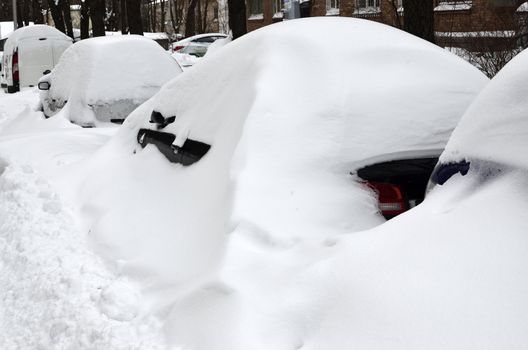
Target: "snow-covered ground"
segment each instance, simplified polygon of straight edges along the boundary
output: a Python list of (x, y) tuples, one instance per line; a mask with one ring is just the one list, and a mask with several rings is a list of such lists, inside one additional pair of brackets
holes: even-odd
[(33, 89), (11, 95), (0, 93), (0, 321), (0, 348), (5, 349), (96, 349), (165, 348), (161, 325), (154, 317), (144, 313), (139, 288), (105, 265), (101, 257), (94, 253), (88, 243), (88, 233), (81, 225), (74, 209), (57, 193), (59, 189), (49, 181), (53, 173), (61, 171), (62, 167), (92, 153), (109, 139), (115, 130), (105, 129), (82, 129), (60, 120), (51, 122), (43, 119), (42, 113), (34, 111), (38, 98), (38, 92)]
[[(0, 94), (0, 349), (157, 349), (229, 350), (308, 349), (520, 349), (528, 340), (528, 283), (525, 277), (528, 266), (528, 216), (526, 164), (523, 159), (528, 130), (521, 116), (526, 106), (526, 57), (491, 83), (467, 114), (444, 159), (506, 163), (509, 170), (490, 173), (474, 166), (466, 176), (456, 175), (443, 186), (436, 186), (423, 204), (385, 224), (377, 212), (375, 197), (348, 174), (361, 161), (413, 151), (443, 148), (455, 124), (487, 81), (475, 68), (441, 49), (396, 30), (370, 22), (347, 19), (313, 19), (283, 23), (236, 40), (176, 78), (131, 115), (122, 127), (83, 129), (60, 118), (45, 119), (36, 109), (38, 94), (33, 89), (12, 95)], [(213, 146), (199, 162), (187, 167), (171, 163), (152, 145), (142, 149), (136, 140), (139, 127), (156, 128), (148, 120), (153, 109), (177, 120), (162, 131), (175, 133), (177, 146), (190, 137)], [(339, 45), (325, 40), (332, 33)], [(472, 118), (483, 117), (472, 129)], [(322, 49), (313, 51), (315, 41)]]

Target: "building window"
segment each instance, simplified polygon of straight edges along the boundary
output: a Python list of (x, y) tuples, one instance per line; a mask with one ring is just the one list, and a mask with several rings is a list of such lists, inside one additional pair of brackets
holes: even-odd
[(473, 2), (472, 0), (439, 0), (437, 5), (434, 10), (435, 11), (450, 11), (465, 10), (469, 10), (472, 8)]
[(379, 13), (380, 11), (380, 0), (356, 0), (356, 5), (354, 14), (366, 14)]
[(248, 19), (263, 19), (263, 0), (248, 0), (249, 9), (250, 15)]
[(339, 15), (340, 0), (326, 0), (326, 15), (332, 16)]

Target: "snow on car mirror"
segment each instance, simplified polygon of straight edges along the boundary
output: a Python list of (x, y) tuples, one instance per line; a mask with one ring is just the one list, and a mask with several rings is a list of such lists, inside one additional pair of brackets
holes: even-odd
[(51, 86), (49, 82), (45, 82), (45, 81), (43, 82), (39, 82), (38, 85), (38, 89), (41, 90), (45, 91), (50, 89), (50, 85)]
[(155, 145), (158, 149), (170, 162), (177, 163), (187, 166), (191, 165), (200, 160), (209, 150), (211, 146), (205, 143), (191, 139), (187, 139), (181, 147), (172, 145), (177, 136), (171, 133), (163, 132), (147, 129), (140, 129), (137, 136), (138, 143), (144, 148), (149, 144)]

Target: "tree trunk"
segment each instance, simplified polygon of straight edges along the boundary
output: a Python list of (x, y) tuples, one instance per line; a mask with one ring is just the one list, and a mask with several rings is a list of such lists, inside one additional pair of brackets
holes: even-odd
[[(202, 25), (203, 21), (202, 20), (202, 9), (203, 7), (201, 3), (203, 1), (199, 0), (198, 0), (195, 13), (196, 13), (196, 20), (195, 24), (196, 28), (195, 28), (197, 33), (204, 33)], [(197, 27), (196, 25), (197, 23)]]
[(205, 4), (204, 3), (203, 16), (202, 28), (203, 32), (209, 32), (208, 23), (209, 25), (208, 16), (208, 9), (210, 1), (208, 0), (204, 0)]
[(80, 23), (81, 39), (85, 39), (89, 38), (89, 5), (87, 1), (83, 1), (82, 3), (81, 1), (81, 14)]
[(66, 33), (69, 36), (73, 39), (74, 39), (74, 35), (73, 30), (71, 16), (70, 8), (70, 4), (69, 0), (60, 0), (60, 4), (62, 9), (64, 18)]
[(177, 16), (176, 9), (176, 5), (174, 2), (174, 0), (169, 0), (169, 12), (173, 30), (174, 34), (177, 34), (178, 32), (177, 19), (176, 14)]
[(66, 33), (63, 16), (62, 10), (54, 0), (50, 0), (52, 1), (49, 1), (49, 5), (53, 21), (54, 21), (55, 28), (64, 33)]
[(24, 25), (24, 19), (25, 15), (24, 10), (24, 5), (23, 1), (19, 0), (18, 0), (16, 4), (17, 10), (17, 20), (16, 18), (17, 26), (18, 28), (22, 28)]
[(404, 14), (404, 30), (414, 35), (434, 43), (434, 6), (433, 1), (415, 0), (403, 0)]
[[(247, 33), (246, 18), (246, 6), (244, 0), (228, 0), (228, 5), (229, 25), (232, 31), (233, 40), (238, 38)], [(424, 1), (422, 0), (412, 0), (415, 1)]]
[(165, 32), (165, 16), (166, 18), (165, 11), (165, 2), (166, 1), (162, 0), (160, 2), (160, 11), (161, 19), (160, 28), (160, 32)]
[(44, 22), (44, 20), (42, 12), (43, 8), (41, 2), (38, 0), (33, 0), (32, 2), (32, 6), (33, 22), (36, 24), (43, 24)]
[(104, 23), (105, 13), (105, 4), (104, 0), (90, 0), (90, 16), (92, 24), (92, 36), (95, 37), (101, 36), (105, 36), (105, 27)]
[(156, 6), (155, 1), (152, 1), (151, 4), (151, 24), (150, 31), (152, 32), (156, 32), (156, 25), (157, 21), (156, 10)]
[(128, 34), (129, 31), (127, 19), (127, 12), (126, 1), (124, 0), (120, 0), (120, 27), (122, 34)]
[(130, 33), (133, 34), (143, 35), (143, 28), (141, 16), (141, 4), (140, 0), (126, 0), (127, 14), (127, 19), (129, 27)]
[(188, 7), (186, 16), (185, 29), (185, 36), (188, 37), (195, 35), (195, 20), (196, 18), (195, 13), (195, 9), (197, 4), (197, 0), (191, 0)]

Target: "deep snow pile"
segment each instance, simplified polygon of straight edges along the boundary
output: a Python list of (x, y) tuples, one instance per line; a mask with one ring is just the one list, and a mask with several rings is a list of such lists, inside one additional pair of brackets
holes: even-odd
[(33, 89), (20, 93), (7, 95), (0, 92), (0, 333), (0, 349), (55, 349), (74, 348), (125, 349), (136, 348), (147, 349), (166, 348), (160, 323), (152, 315), (146, 314), (139, 287), (120, 274), (118, 267), (108, 268), (89, 246), (87, 230), (82, 229), (73, 210), (58, 194), (61, 190), (49, 181), (55, 173), (59, 173), (71, 162), (78, 161), (105, 143), (113, 133), (110, 128), (85, 130), (63, 120), (44, 119), (42, 113), (35, 111), (39, 94)]
[(80, 231), (70, 208), (64, 204), (47, 181), (40, 177), (28, 166), (6, 165), (4, 161), (0, 161), (0, 286), (0, 345), (1, 349), (40, 348), (53, 349), (76, 348), (124, 349), (137, 348), (160, 348), (164, 346), (159, 323), (151, 316), (143, 316), (141, 297), (137, 288), (125, 279), (118, 279), (88, 247), (85, 232)]
[[(296, 276), (328, 256), (339, 235), (370, 228), (384, 221), (377, 213), (375, 196), (348, 174), (360, 164), (377, 159), (401, 157), (438, 152), (470, 102), (488, 80), (473, 66), (437, 47), (395, 29), (362, 20), (314, 18), (273, 25), (236, 40), (175, 79), (128, 117), (120, 132), (94, 156), (65, 172), (60, 180), (70, 191), (68, 196), (78, 204), (97, 251), (110, 261), (119, 261), (125, 274), (142, 285), (149, 303), (163, 314), (170, 344), (199, 349), (288, 349), (300, 347), (318, 327), (328, 308), (340, 308), (332, 302), (335, 291), (320, 289), (296, 282)], [(201, 161), (188, 167), (170, 163), (153, 145), (142, 150), (135, 138), (140, 127), (154, 127), (148, 121), (153, 109), (177, 120), (162, 130), (176, 134), (175, 144), (181, 146), (187, 138), (211, 144), (211, 148)], [(307, 280), (318, 277), (317, 271), (308, 272)]]
[[(101, 114), (106, 113), (121, 115), (119, 108), (125, 108), (130, 113), (133, 109), (156, 93), (162, 85), (182, 72), (178, 64), (155, 41), (139, 36), (128, 36), (100, 37), (80, 41), (65, 51), (56, 67), (51, 74), (43, 79), (49, 81), (51, 85), (50, 90), (41, 92), (41, 100), (46, 99), (67, 102), (62, 113), (64, 117), (80, 124), (96, 123), (96, 117), (108, 122), (112, 116), (94, 114), (94, 109), (108, 105), (113, 107), (108, 110), (101, 110)], [(54, 111), (46, 111), (51, 116)], [(118, 105), (121, 100), (123, 106)]]

